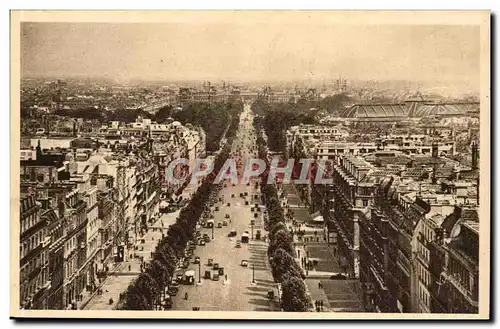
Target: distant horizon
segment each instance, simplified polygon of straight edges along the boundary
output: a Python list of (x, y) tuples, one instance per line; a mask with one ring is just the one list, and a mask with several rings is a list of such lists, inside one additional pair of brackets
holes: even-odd
[(479, 90), (479, 27), (474, 25), (342, 25), (331, 24), (313, 25), (306, 16), (283, 24), (272, 21), (256, 24), (249, 22), (224, 22), (142, 23), (77, 23), (21, 22), (21, 77), (45, 77), (109, 79), (113, 81), (201, 81), (206, 80), (256, 83), (263, 82), (292, 82), (297, 81), (314, 83), (336, 79), (342, 77), (352, 81), (394, 81), (423, 82), (444, 81), (451, 84), (474, 86)]
[(181, 81), (200, 82), (209, 81), (216, 84), (224, 82), (237, 82), (241, 83), (250, 82), (258, 82), (262, 81), (267, 82), (285, 83), (292, 82), (307, 82), (311, 81), (318, 82), (333, 82), (339, 79), (350, 81), (363, 82), (408, 82), (415, 83), (424, 82), (428, 83), (435, 82), (447, 82), (452, 81), (465, 82), (470, 80), (465, 78), (461, 79), (409, 79), (397, 78), (393, 79), (389, 78), (372, 79), (352, 78), (345, 76), (333, 76), (330, 78), (304, 78), (284, 79), (280, 80), (267, 78), (262, 78), (256, 77), (242, 80), (237, 78), (219, 77), (216, 78), (212, 77), (186, 78), (179, 77), (165, 78), (156, 78), (134, 77), (123, 79), (112, 77), (106, 75), (62, 74), (60, 75), (42, 74), (40, 75), (32, 75), (22, 76), (20, 80), (27, 79), (84, 79), (107, 80), (137, 81), (148, 82), (160, 82)]

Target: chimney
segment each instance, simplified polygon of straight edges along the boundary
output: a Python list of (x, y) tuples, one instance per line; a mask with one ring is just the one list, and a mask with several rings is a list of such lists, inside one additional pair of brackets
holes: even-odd
[(480, 179), (478, 175), (476, 186), (477, 192), (477, 205), (481, 204), (479, 203), (480, 187)]
[(437, 142), (433, 142), (432, 145), (432, 157), (438, 157), (438, 144)]
[(438, 245), (442, 245), (443, 243), (443, 229), (440, 227), (439, 227), (435, 229), (436, 237), (436, 242)]
[(436, 175), (437, 168), (436, 170), (436, 164), (433, 165), (432, 175), (432, 179), (431, 177), (432, 183), (432, 184), (436, 184), (437, 180)]
[(59, 200), (58, 203), (58, 213), (59, 217), (63, 217), (64, 215), (65, 210), (65, 206), (63, 201)]
[(476, 170), (477, 169), (478, 169), (479, 150), (479, 148), (475, 140), (472, 143), (471, 147), (472, 149), (472, 169)]

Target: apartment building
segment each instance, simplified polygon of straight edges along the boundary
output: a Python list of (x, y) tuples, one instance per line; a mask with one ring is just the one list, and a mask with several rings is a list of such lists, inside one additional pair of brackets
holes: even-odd
[(19, 249), (20, 257), (20, 295), (21, 307), (25, 309), (48, 309), (48, 294), (50, 286), (49, 259), (49, 254), (46, 225), (47, 218), (43, 211), (41, 204), (36, 200), (36, 195), (32, 193), (21, 196), (20, 203), (20, 245)]
[(479, 219), (476, 206), (460, 206), (445, 220), (446, 224), (436, 230), (434, 239), (429, 245), (431, 279), (429, 283), (430, 301), (430, 311), (434, 313), (477, 313), (479, 306), (478, 300), (479, 262)]

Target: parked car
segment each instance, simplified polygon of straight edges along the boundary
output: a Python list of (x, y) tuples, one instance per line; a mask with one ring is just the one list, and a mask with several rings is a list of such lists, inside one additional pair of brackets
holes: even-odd
[(237, 236), (237, 232), (233, 230), (233, 232), (232, 230), (229, 234), (228, 232), (228, 237), (232, 237)]
[(199, 264), (200, 262), (200, 257), (199, 256), (195, 256), (194, 260), (194, 264)]
[(261, 239), (261, 230), (257, 230), (256, 235), (256, 239), (259, 240)]
[(201, 246), (205, 246), (206, 242), (203, 240), (199, 240), (199, 245)]
[(246, 260), (242, 260), (241, 262), (241, 266), (246, 267), (248, 266), (248, 261)]
[(339, 273), (338, 274), (332, 275), (330, 278), (330, 280), (343, 280), (347, 279), (347, 276)]

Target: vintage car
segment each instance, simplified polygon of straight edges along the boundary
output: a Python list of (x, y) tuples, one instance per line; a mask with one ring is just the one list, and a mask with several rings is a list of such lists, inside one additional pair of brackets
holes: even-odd
[(246, 267), (248, 266), (248, 261), (246, 260), (242, 260), (241, 262), (241, 266)]
[(256, 235), (256, 239), (259, 240), (261, 239), (261, 230), (257, 230)]

